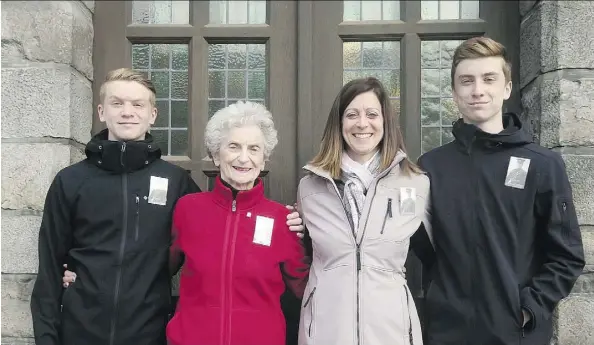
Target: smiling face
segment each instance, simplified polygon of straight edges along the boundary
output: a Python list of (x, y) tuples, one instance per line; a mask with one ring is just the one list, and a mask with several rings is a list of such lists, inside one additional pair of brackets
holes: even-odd
[(252, 188), (261, 171), (264, 169), (265, 163), (264, 151), (265, 139), (261, 129), (255, 125), (248, 125), (240, 127), (233, 127), (228, 130), (226, 136), (223, 140), (219, 152), (213, 158), (214, 164), (220, 168), (221, 178), (236, 189), (241, 190), (247, 190)]
[(365, 163), (379, 150), (379, 146), (384, 134), (384, 121), (381, 104), (378, 98), (373, 91), (358, 94), (346, 108), (342, 116), (342, 136), (347, 145), (347, 154), (354, 160), (360, 163)]
[(488, 127), (498, 131), (502, 129), (502, 111), (503, 101), (508, 99), (510, 96), (512, 85), (511, 81), (507, 81), (503, 72), (504, 58), (495, 56), (461, 60), (457, 66), (455, 71), (453, 83), (453, 99), (456, 104), (465, 122), (474, 124), (484, 130), (489, 131)]
[(101, 104), (98, 105), (98, 112), (101, 122), (105, 122), (109, 133), (107, 139), (117, 141), (130, 141), (143, 140), (149, 129), (150, 125), (154, 124), (157, 114), (157, 110), (152, 101), (153, 97), (152, 92), (146, 87), (135, 81), (126, 81), (119, 80), (108, 82), (105, 86), (105, 94)]

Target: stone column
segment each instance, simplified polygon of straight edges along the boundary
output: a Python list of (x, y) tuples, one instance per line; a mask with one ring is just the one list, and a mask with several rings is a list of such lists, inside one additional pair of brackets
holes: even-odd
[(94, 32), (92, 19), (94, 7), (94, 1), (2, 1), (1, 21), (2, 63), (1, 69), (2, 87), (2, 143), (1, 147), (2, 163), (2, 272), (1, 276), (2, 292), (2, 344), (34, 344), (30, 312), (30, 296), (38, 267), (37, 246), (38, 233), (46, 191), (54, 176), (61, 169), (83, 158), (84, 144), (89, 140), (93, 113), (91, 84), (93, 76), (92, 53)]
[(554, 318), (555, 324), (553, 345), (584, 345), (593, 343), (594, 307), (594, 20), (594, 1), (520, 1), (520, 13), (522, 17), (520, 37), (521, 56), (520, 63), (523, 113), (524, 119), (532, 129), (535, 140), (541, 144), (561, 153), (565, 161), (573, 192), (586, 255), (586, 268), (574, 287), (571, 295), (559, 304)]

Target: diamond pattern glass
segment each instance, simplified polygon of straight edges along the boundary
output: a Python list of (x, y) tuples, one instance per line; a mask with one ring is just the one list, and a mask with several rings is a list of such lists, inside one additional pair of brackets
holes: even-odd
[(421, 42), (421, 149), (423, 153), (447, 143), (453, 140), (451, 132), (452, 123), (458, 119), (458, 110), (452, 98), (451, 80), (450, 73), (453, 54), (456, 48), (462, 41), (444, 40), (442, 41), (425, 41)]
[(400, 42), (396, 41), (368, 41), (364, 42), (343, 42), (343, 85), (351, 80), (364, 77), (372, 76), (380, 80), (388, 91), (393, 106), (393, 110), (398, 114), (400, 113)]
[(265, 0), (261, 1), (249, 1), (227, 0), (220, 1), (209, 1), (209, 16), (211, 24), (265, 24), (267, 12)]
[(157, 119), (149, 132), (161, 149), (164, 155), (184, 156), (188, 154), (188, 52), (188, 45), (184, 44), (132, 44), (132, 65), (135, 70), (145, 72), (152, 81), (156, 89), (156, 104), (158, 111)]
[(479, 19), (479, 0), (433, 0), (431, 1), (421, 1), (421, 20), (443, 20), (466, 19)]
[(189, 1), (136, 1), (132, 1), (132, 22), (136, 24), (189, 24)]
[(209, 84), (209, 117), (213, 115), (216, 111), (239, 100), (246, 100), (266, 104), (266, 97), (268, 88), (266, 67), (267, 65), (265, 44), (209, 44), (208, 68)]
[(357, 21), (380, 20), (400, 20), (400, 1), (378, 1), (361, 0), (357, 1), (343, 1), (343, 21)]

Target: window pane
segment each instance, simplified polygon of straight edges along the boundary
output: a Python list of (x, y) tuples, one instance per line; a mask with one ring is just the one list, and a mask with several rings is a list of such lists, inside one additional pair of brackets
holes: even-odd
[(343, 1), (343, 21), (355, 21), (378, 20), (400, 20), (400, 1), (389, 1), (385, 0), (381, 1), (360, 0), (358, 1)]
[(421, 19), (426, 20), (441, 20), (464, 19), (479, 19), (479, 0), (462, 0), (458, 1), (454, 0), (433, 0), (431, 1), (421, 1)]
[(267, 92), (267, 75), (266, 44), (210, 44), (209, 49), (208, 73), (209, 77), (209, 117), (213, 115), (216, 111), (238, 100), (249, 100), (265, 104)]
[(139, 24), (189, 24), (189, 1), (133, 1), (132, 6), (132, 22)]
[(422, 41), (421, 46), (421, 103), (422, 153), (444, 144), (452, 140), (451, 131), (452, 123), (458, 119), (458, 110), (452, 98), (451, 79), (450, 73), (453, 54), (456, 48), (462, 41), (448, 40), (450, 41)]
[(209, 6), (210, 24), (266, 24), (266, 0), (252, 1), (223, 0), (225, 1), (210, 1)]
[(396, 41), (368, 41), (364, 42), (343, 42), (343, 83), (345, 84), (351, 80), (364, 77), (375, 77), (380, 80), (389, 93), (393, 105), (398, 105), (394, 109), (398, 115), (400, 112), (400, 105), (399, 101), (400, 93), (400, 42)]
[[(187, 134), (185, 134), (186, 141), (179, 135), (175, 136), (171, 134), (172, 129), (187, 132), (188, 118), (188, 45), (184, 44), (133, 44), (132, 49), (132, 67), (136, 70), (145, 72), (154, 84), (156, 91), (156, 104), (158, 111), (157, 119), (152, 127), (151, 132), (162, 151), (162, 155), (175, 155), (186, 152), (188, 147)], [(178, 140), (174, 144), (172, 140)]]

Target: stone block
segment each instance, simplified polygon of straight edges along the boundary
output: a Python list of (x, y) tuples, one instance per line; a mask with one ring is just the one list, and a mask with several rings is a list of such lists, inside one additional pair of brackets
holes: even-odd
[(15, 210), (22, 209), (42, 210), (48, 188), (58, 171), (70, 164), (70, 145), (55, 143), (26, 144), (22, 143), (3, 143), (1, 147), (2, 163), (1, 189), (2, 203), (2, 208)]
[(54, 62), (67, 65), (72, 65), (89, 79), (93, 78), (92, 52), (94, 35), (92, 15), (82, 2), (78, 1), (3, 1), (2, 6), (2, 26), (1, 30), (3, 46), (9, 44), (17, 47), (9, 52), (11, 53), (22, 54), (24, 60), (35, 62)]
[(35, 280), (35, 275), (6, 274), (2, 273), (1, 305), (2, 315), (2, 327), (1, 331), (4, 343), (4, 337), (26, 338), (33, 336), (32, 322), (30, 310), (30, 298), (33, 288)]
[(16, 68), (2, 68), (2, 138), (53, 137), (70, 138), (85, 144), (90, 138), (93, 112), (92, 105), (92, 93), (91, 82), (68, 66), (53, 64), (38, 64), (34, 67)]
[(520, 31), (520, 72), (520, 86), (524, 87), (540, 74), (564, 68), (592, 68), (594, 64), (594, 30), (591, 29), (592, 25), (591, 19), (594, 15), (594, 3), (587, 1), (540, 1), (522, 20)]
[(34, 338), (22, 338), (6, 337), (2, 337), (0, 344), (3, 345), (35, 345), (35, 341)]
[(522, 17), (526, 15), (534, 6), (538, 1), (536, 0), (520, 0), (519, 3), (519, 8), (520, 14)]
[(561, 301), (558, 306), (554, 318), (554, 334), (552, 343), (556, 345), (591, 345), (594, 338), (594, 328), (591, 326), (594, 325), (594, 295), (570, 295), (569, 297)]
[[(573, 196), (579, 223), (582, 225), (594, 225), (594, 203), (592, 203), (592, 190), (594, 183), (594, 155), (589, 155), (571, 154), (567, 148), (562, 155), (565, 162), (569, 180), (572, 186)], [(594, 261), (589, 262), (594, 263)]]
[(38, 250), (37, 246), (39, 229), (41, 222), (41, 216), (25, 215), (6, 215), (2, 214), (2, 221), (2, 273), (37, 273), (38, 267)]
[[(586, 264), (590, 267), (594, 266), (594, 231), (584, 231), (582, 227), (582, 240), (584, 249), (585, 259)], [(592, 291), (594, 294), (594, 286), (592, 286)], [(593, 276), (594, 272), (591, 272)], [(594, 276), (593, 279), (594, 282)]]
[(70, 92), (70, 106), (69, 117), (70, 127), (70, 138), (82, 144), (86, 144), (91, 139), (91, 132), (93, 112), (93, 94), (92, 85), (90, 81), (82, 76), (78, 73), (71, 73), (69, 86)]
[(93, 0), (89, 1), (82, 1), (87, 8), (93, 13), (94, 13), (95, 5), (95, 1), (91, 1)]
[(70, 163), (73, 164), (77, 163), (85, 159), (86, 155), (84, 151), (84, 147), (72, 146), (71, 145), (70, 152)]
[(523, 118), (527, 127), (533, 134), (534, 139), (542, 145), (548, 147), (570, 146), (574, 147), (581, 146), (594, 147), (594, 112), (594, 72), (590, 71), (570, 70), (565, 70), (548, 73), (540, 76), (522, 91), (522, 103), (524, 111)]

